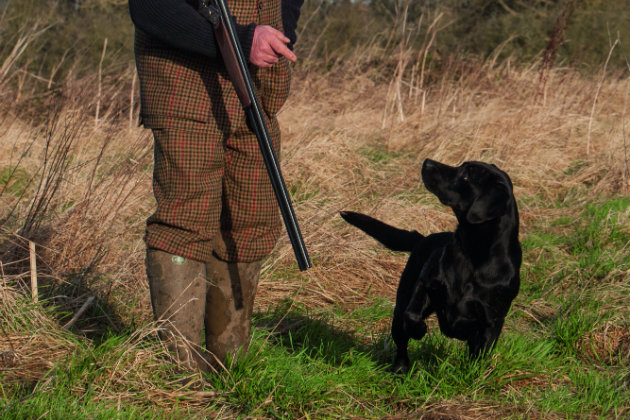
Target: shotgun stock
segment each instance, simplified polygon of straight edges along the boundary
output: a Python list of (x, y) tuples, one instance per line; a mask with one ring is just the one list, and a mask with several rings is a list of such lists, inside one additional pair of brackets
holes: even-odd
[(212, 24), (217, 42), (225, 65), (240, 102), (256, 136), (271, 182), (280, 210), (299, 268), (303, 271), (311, 267), (311, 263), (301, 234), (291, 202), (269, 134), (245, 59), (225, 0), (200, 0), (199, 12)]

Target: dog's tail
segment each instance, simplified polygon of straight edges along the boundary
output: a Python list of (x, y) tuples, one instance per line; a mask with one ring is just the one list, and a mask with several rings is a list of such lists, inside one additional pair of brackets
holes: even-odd
[(416, 231), (409, 231), (395, 228), (369, 216), (363, 214), (347, 211), (341, 211), (340, 214), (343, 219), (366, 233), (378, 241), (391, 250), (411, 252), (415, 244), (425, 237)]

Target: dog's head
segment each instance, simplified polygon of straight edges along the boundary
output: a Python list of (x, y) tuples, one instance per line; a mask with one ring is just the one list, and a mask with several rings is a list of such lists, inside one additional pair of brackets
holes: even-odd
[(476, 161), (466, 162), (456, 168), (426, 158), (423, 164), (422, 171), (422, 179), (427, 189), (438, 197), (442, 203), (452, 208), (460, 223), (464, 221), (473, 224), (480, 224), (498, 218), (515, 206), (512, 191), (512, 184), (509, 176), (494, 165)]

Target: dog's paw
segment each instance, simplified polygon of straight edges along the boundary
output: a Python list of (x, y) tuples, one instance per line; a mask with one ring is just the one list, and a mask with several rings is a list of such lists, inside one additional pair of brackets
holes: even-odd
[(392, 365), (390, 369), (392, 373), (400, 375), (404, 375), (408, 373), (409, 371), (410, 362), (409, 359), (402, 359), (404, 358), (399, 359), (397, 358)]

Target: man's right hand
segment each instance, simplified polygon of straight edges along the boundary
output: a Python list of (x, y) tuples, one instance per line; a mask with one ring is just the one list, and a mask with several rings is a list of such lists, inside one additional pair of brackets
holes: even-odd
[(278, 61), (280, 56), (283, 56), (294, 63), (297, 59), (296, 55), (289, 49), (287, 45), (290, 41), (283, 33), (268, 25), (256, 26), (250, 52), (250, 62), (259, 67), (271, 67)]

